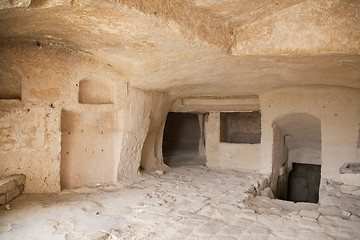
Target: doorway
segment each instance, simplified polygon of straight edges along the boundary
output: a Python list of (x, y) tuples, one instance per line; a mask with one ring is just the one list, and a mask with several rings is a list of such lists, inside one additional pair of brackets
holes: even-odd
[(200, 125), (203, 118), (198, 116), (198, 114), (190, 113), (178, 113), (170, 112), (168, 114), (165, 126), (163, 140), (163, 153), (164, 163), (170, 167), (185, 166), (200, 166), (205, 165), (206, 160), (204, 155), (200, 153), (199, 149), (203, 149), (201, 145), (203, 144), (202, 138), (203, 132)]
[(306, 202), (317, 203), (319, 199), (319, 193), (320, 175), (321, 165), (309, 164), (294, 163), (291, 171), (289, 174), (288, 182), (287, 199), (288, 201), (299, 202)]
[(321, 174), (321, 124), (320, 119), (305, 113), (293, 113), (284, 116), (274, 121), (274, 133), (273, 166), (274, 170), (278, 168), (279, 175), (276, 180), (276, 195), (279, 199), (297, 202), (306, 202), (317, 203), (319, 200), (319, 189)]

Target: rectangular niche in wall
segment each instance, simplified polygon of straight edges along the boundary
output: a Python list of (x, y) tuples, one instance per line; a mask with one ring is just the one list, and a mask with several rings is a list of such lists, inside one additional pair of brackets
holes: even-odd
[(220, 113), (220, 141), (230, 143), (238, 143), (253, 144), (260, 143), (261, 137), (261, 114), (258, 110), (254, 112), (240, 112), (224, 113)]

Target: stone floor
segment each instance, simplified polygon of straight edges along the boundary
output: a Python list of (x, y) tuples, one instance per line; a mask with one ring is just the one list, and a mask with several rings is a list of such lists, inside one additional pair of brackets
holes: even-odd
[(173, 151), (170, 155), (164, 156), (164, 162), (165, 164), (171, 167), (190, 166), (205, 166), (206, 164), (206, 159), (205, 155), (201, 156), (202, 155), (199, 155), (198, 151)]
[(321, 204), (295, 203), (271, 199), (260, 196), (255, 197), (258, 188), (267, 185), (267, 179), (260, 174), (226, 170), (213, 170), (199, 166), (174, 168), (164, 173), (160, 172), (144, 174), (135, 179), (123, 181), (116, 185), (74, 189), (55, 194), (24, 194), (11, 202), (11, 209), (7, 210), (4, 206), (0, 207), (0, 239), (89, 239), (93, 240), (118, 239), (360, 239), (360, 198), (339, 193), (339, 184), (332, 182), (323, 183), (321, 189)]

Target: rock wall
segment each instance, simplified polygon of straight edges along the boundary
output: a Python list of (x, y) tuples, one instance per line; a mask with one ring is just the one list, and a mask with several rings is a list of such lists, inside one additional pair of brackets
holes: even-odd
[(289, 172), (281, 172), (287, 167), (288, 157), (288, 150), (285, 141), (284, 135), (281, 131), (277, 125), (273, 125), (273, 130), (272, 151), (272, 167), (273, 169), (270, 180), (270, 187), (275, 194), (277, 191), (278, 181), (280, 176), (285, 175)]
[(290, 151), (289, 153), (289, 157), (288, 166), (287, 166), (289, 170), (292, 168), (292, 164), (293, 162), (307, 164), (314, 164), (321, 165), (321, 150), (319, 150), (308, 148), (301, 148), (299, 149), (295, 149)]
[(217, 168), (245, 170), (259, 170), (260, 156), (260, 144), (249, 144), (227, 143), (220, 142), (220, 112), (211, 112), (205, 125), (206, 141), (206, 152), (207, 166)]
[(272, 146), (274, 137), (273, 125), (274, 121), (280, 117), (290, 113), (302, 113), (309, 114), (321, 120), (321, 153), (322, 165), (321, 174), (323, 178), (339, 180), (338, 168), (345, 162), (357, 162), (356, 156), (358, 137), (358, 132), (355, 130), (359, 128), (360, 120), (360, 91), (356, 89), (327, 86), (304, 86), (306, 87), (290, 88), (277, 90), (260, 95), (262, 119), (261, 171), (265, 173), (273, 173), (279, 171), (276, 165), (272, 166), (273, 150)]
[(137, 89), (131, 88), (125, 101), (123, 104), (122, 115), (123, 124), (121, 129), (122, 133), (120, 149), (120, 160), (118, 166), (118, 179), (137, 174), (141, 164), (145, 170), (150, 170), (156, 168), (160, 168), (163, 166), (162, 155), (162, 140), (163, 130), (169, 106), (166, 94), (152, 92), (148, 92)]
[(128, 86), (128, 76), (124, 76), (121, 69), (94, 58), (88, 53), (72, 49), (61, 44), (44, 44), (35, 40), (0, 45), (2, 72), (8, 72), (6, 81), (16, 85), (20, 78), (21, 90), (19, 99), (0, 99), (0, 159), (0, 178), (15, 174), (26, 174), (25, 192), (57, 192), (63, 187), (75, 187), (99, 183), (114, 182), (119, 178), (131, 176), (137, 174), (141, 159), (145, 169), (162, 168), (162, 132), (170, 103), (165, 93), (148, 92)]
[(98, 183), (115, 182), (117, 179), (117, 164), (119, 156), (119, 151), (118, 151), (120, 131), (119, 130), (119, 117), (117, 112), (91, 111), (62, 111), (61, 128), (62, 137), (61, 142), (61, 167), (60, 176), (62, 188), (77, 187), (88, 185), (94, 185)]
[(41, 103), (26, 102), (18, 100), (0, 100), (0, 143), (1, 147), (0, 152), (0, 178), (6, 177), (13, 174), (22, 174), (26, 175), (25, 192), (35, 192), (60, 191), (60, 178), (59, 174), (60, 170), (60, 121), (61, 109), (51, 107), (47, 104)]

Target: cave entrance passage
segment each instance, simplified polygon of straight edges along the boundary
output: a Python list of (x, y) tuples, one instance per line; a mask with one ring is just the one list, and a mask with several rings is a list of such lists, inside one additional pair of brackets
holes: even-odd
[(202, 114), (186, 113), (178, 113), (170, 112), (168, 114), (165, 126), (163, 138), (163, 151), (164, 163), (170, 167), (183, 166), (201, 166), (205, 165), (206, 159), (205, 160), (204, 132), (203, 130), (204, 118)]
[(319, 193), (320, 175), (321, 165), (309, 164), (293, 163), (292, 169), (289, 174), (288, 181), (288, 189), (287, 200), (297, 202), (306, 202), (317, 203), (319, 199)]
[(274, 141), (273, 164), (274, 170), (279, 167), (279, 175), (277, 181), (276, 194), (279, 199), (297, 202), (305, 202), (318, 203), (319, 199), (319, 189), (321, 174), (321, 123), (320, 119), (305, 113), (292, 113), (274, 121)]

